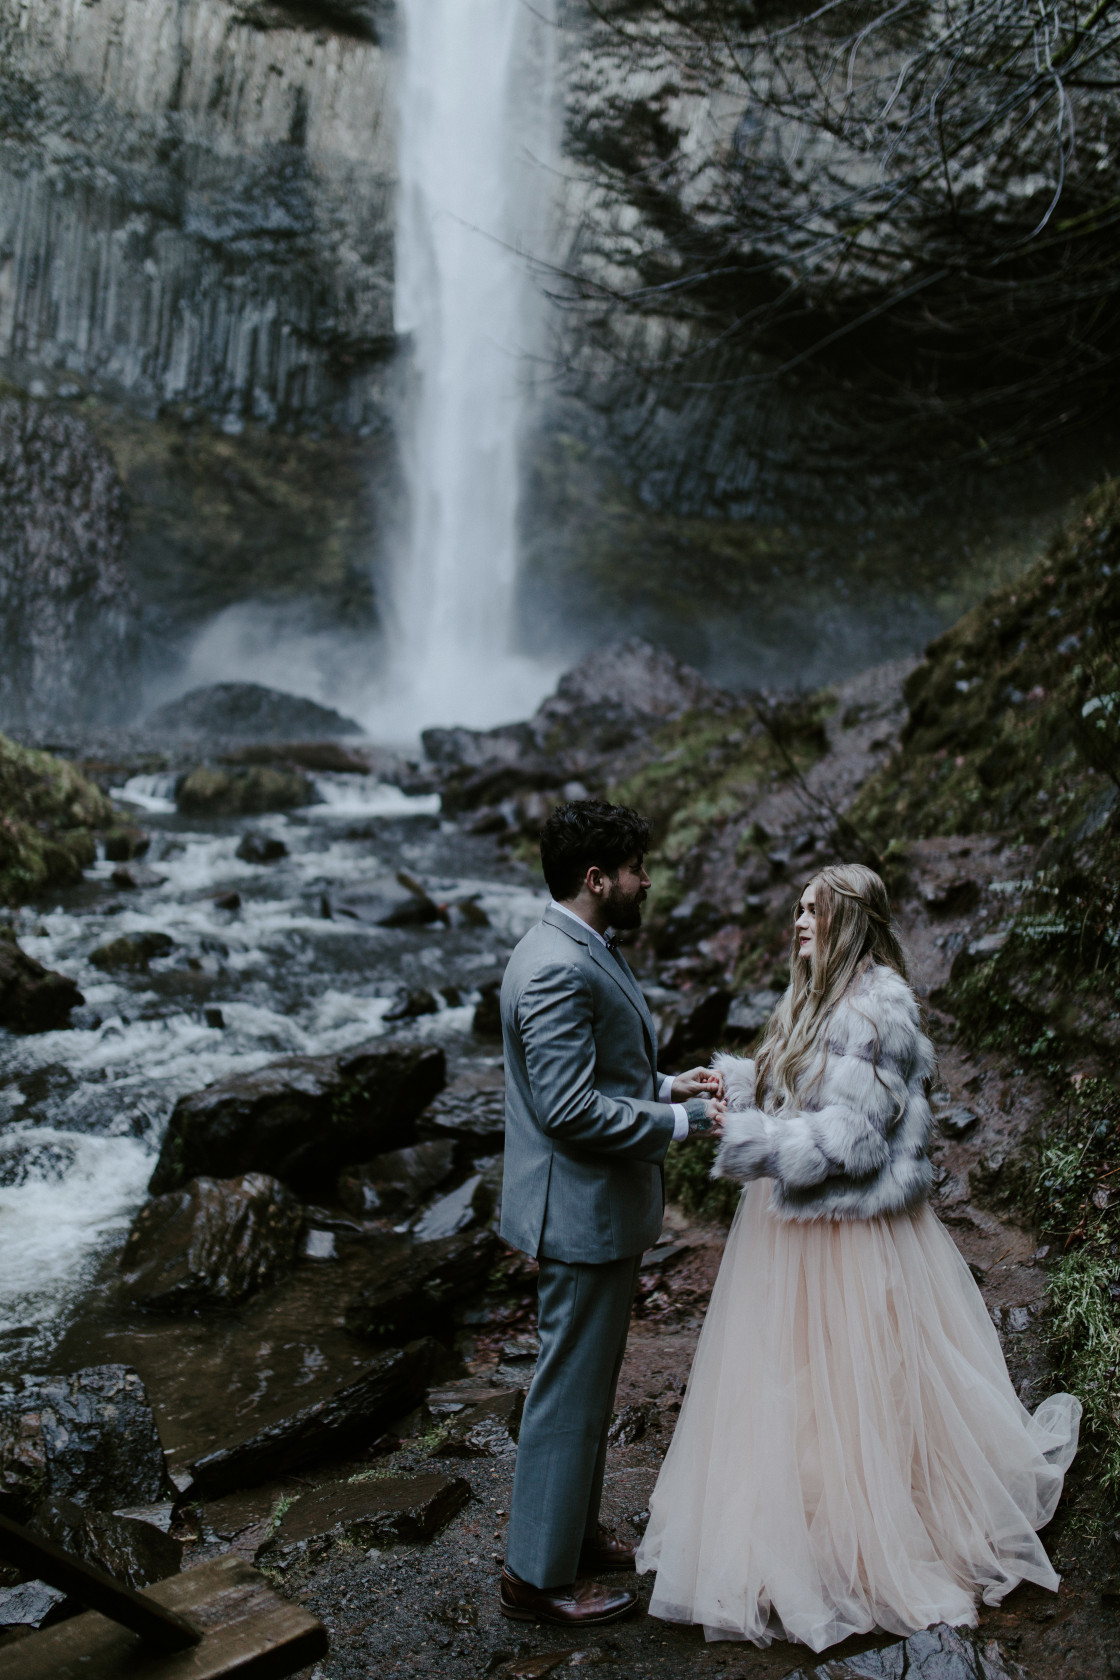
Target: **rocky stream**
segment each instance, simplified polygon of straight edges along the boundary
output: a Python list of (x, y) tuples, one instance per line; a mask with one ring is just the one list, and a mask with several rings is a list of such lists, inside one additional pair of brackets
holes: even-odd
[[(495, 1236), (501, 1192), (502, 1079), (494, 993), (506, 954), (545, 902), (530, 837), (556, 797), (613, 786), (653, 806), (658, 886), (631, 956), (657, 1013), (667, 1066), (755, 1041), (780, 988), (789, 898), (804, 874), (845, 846), (845, 815), (899, 751), (910, 662), (875, 669), (820, 698), (726, 695), (666, 654), (633, 642), (584, 661), (530, 722), (493, 732), (430, 731), (424, 761), (410, 763), (352, 736), (283, 742), (262, 691), (229, 689), (192, 700), (155, 735), (84, 744), (69, 751), (114, 801), (115, 813), (80, 881), (40, 893), (13, 912), (4, 973), (0, 1150), (0, 1484), (6, 1509), (137, 1585), (231, 1550), (326, 1622), (332, 1647), (315, 1680), (374, 1674), (539, 1676), (587, 1665), (611, 1680), (701, 1675), (963, 1680), (1065, 1680), (1120, 1671), (1110, 1552), (1079, 1468), (1049, 1538), (1065, 1579), (1057, 1597), (1023, 1587), (968, 1631), (855, 1640), (819, 1661), (780, 1641), (763, 1652), (636, 1616), (579, 1647), (564, 1631), (503, 1622), (496, 1597), (520, 1410), (534, 1364), (534, 1265)], [(952, 980), (987, 961), (1033, 863), (1026, 840), (967, 834), (914, 840), (894, 877), (898, 913), (939, 1052), (936, 1204), (982, 1288), (1023, 1400), (1032, 1406), (1055, 1386), (1045, 1325), (1046, 1245), (990, 1190), (1047, 1105), (1044, 1081), (995, 1052), (970, 1047), (953, 1017)], [(732, 1204), (706, 1187), (706, 1160), (687, 1145), (670, 1158), (665, 1231), (645, 1258), (613, 1427), (605, 1513), (623, 1536), (637, 1536), (683, 1393)], [(8, 1572), (0, 1586), (0, 1650), (74, 1609), (60, 1594)], [(719, 819), (719, 792), (729, 752), (741, 768), (733, 815)], [(689, 774), (704, 792), (684, 797), (671, 777)], [(200, 734), (216, 706), (227, 734)]]

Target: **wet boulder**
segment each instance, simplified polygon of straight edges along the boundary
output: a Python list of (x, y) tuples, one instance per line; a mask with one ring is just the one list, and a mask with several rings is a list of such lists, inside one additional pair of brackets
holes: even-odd
[(169, 935), (157, 930), (144, 930), (136, 933), (122, 935), (98, 947), (90, 953), (90, 963), (106, 971), (123, 970), (146, 972), (151, 960), (168, 955), (175, 947), (175, 942)]
[(439, 1004), (434, 993), (426, 988), (405, 988), (401, 987), (397, 992), (383, 1019), (388, 1022), (410, 1019), (438, 1012)]
[(0, 1384), (0, 1502), (16, 1520), (26, 1520), (46, 1498), (55, 1495), (75, 1497), (99, 1510), (158, 1501), (169, 1489), (164, 1455), (146, 1390), (138, 1373), (122, 1364), (88, 1367), (63, 1375), (28, 1375)]
[(906, 1639), (843, 1661), (833, 1660), (812, 1669), (800, 1669), (788, 1676), (788, 1680), (900, 1680), (904, 1675), (909, 1680), (1021, 1680), (1022, 1670), (1006, 1659), (994, 1640), (976, 1641), (966, 1631), (941, 1623), (916, 1633)]
[(19, 1033), (37, 1033), (70, 1027), (70, 1010), (83, 1005), (84, 999), (75, 982), (59, 973), (49, 970), (22, 950), (11, 927), (0, 925), (0, 1028)]
[(431, 1539), (463, 1508), (470, 1496), (470, 1486), (464, 1477), (431, 1472), (417, 1476), (387, 1477), (335, 1485), (302, 1495), (286, 1509), (277, 1527), (256, 1553), (256, 1561), (283, 1568), (305, 1554), (318, 1558), (338, 1539), (366, 1549), (402, 1543), (419, 1543)]
[(295, 1265), (305, 1222), (302, 1206), (279, 1180), (257, 1172), (229, 1179), (197, 1178), (181, 1189), (155, 1198), (135, 1218), (120, 1260), (124, 1290), (144, 1310), (174, 1313), (235, 1306)]
[(313, 783), (307, 776), (297, 770), (260, 766), (229, 769), (201, 766), (185, 774), (176, 785), (176, 801), (179, 811), (186, 815), (206, 817), (235, 816), (290, 809), (313, 804), (316, 796)]
[(484, 764), (476, 769), (462, 769), (450, 773), (444, 781), (441, 798), (441, 808), (445, 814), (454, 815), (500, 804), (505, 800), (543, 790), (558, 790), (569, 778), (563, 765), (554, 760), (534, 755), (514, 761), (500, 760)]
[(76, 1611), (63, 1592), (38, 1580), (33, 1580), (0, 1589), (0, 1632), (15, 1630), (30, 1632), (49, 1627), (67, 1618)]
[(484, 731), (477, 731), (462, 727), (448, 728), (432, 728), (422, 731), (421, 740), (426, 756), (433, 764), (445, 769), (479, 769), (486, 764), (515, 763), (536, 753), (537, 745), (531, 724), (518, 723)]
[(435, 1139), (381, 1155), (368, 1162), (345, 1169), (338, 1179), (338, 1198), (349, 1211), (360, 1217), (372, 1215), (393, 1216), (416, 1208), (449, 1179), (454, 1171), (456, 1148), (452, 1139)]
[(57, 1495), (40, 1505), (30, 1525), (36, 1533), (79, 1559), (101, 1569), (126, 1586), (138, 1589), (178, 1573), (182, 1565), (183, 1544), (149, 1522), (112, 1512), (98, 1511)]
[(432, 1203), (413, 1226), (413, 1235), (420, 1240), (431, 1241), (449, 1237), (491, 1220), (495, 1207), (500, 1200), (501, 1180), (501, 1156), (478, 1164), (479, 1169), (460, 1185)]
[(354, 1334), (376, 1340), (387, 1340), (415, 1329), (437, 1332), (450, 1323), (459, 1309), (484, 1286), (499, 1252), (499, 1241), (491, 1229), (472, 1229), (436, 1241), (418, 1242), (387, 1251), (371, 1279), (345, 1309), (345, 1327)]
[(479, 989), (479, 997), (472, 1020), (472, 1031), (480, 1037), (501, 1038), (502, 1030), (500, 1007), (501, 979), (493, 979), (482, 983)]
[(503, 1146), (505, 1125), (504, 1079), (499, 1069), (478, 1068), (465, 1071), (426, 1108), (418, 1123), (419, 1134), (425, 1139), (453, 1138), (464, 1155), (490, 1154)]
[(264, 865), (276, 862), (288, 856), (289, 850), (285, 842), (279, 838), (251, 831), (244, 835), (236, 850), (235, 856), (242, 861), (257, 865)]
[(421, 926), (448, 919), (446, 908), (436, 904), (421, 885), (405, 871), (400, 871), (395, 878), (383, 877), (369, 883), (357, 882), (322, 895), (322, 911), (332, 919), (346, 918), (375, 926), (390, 927)]
[(512, 1457), (516, 1447), (525, 1395), (522, 1389), (510, 1389), (470, 1407), (456, 1417), (448, 1432), (433, 1452), (434, 1457), (450, 1458)]
[(419, 1340), (376, 1356), (366, 1372), (318, 1401), (264, 1427), (246, 1439), (208, 1453), (189, 1466), (192, 1479), (185, 1496), (193, 1500), (216, 1499), (239, 1488), (258, 1484), (323, 1458), (366, 1446), (378, 1437), (392, 1421), (413, 1409), (422, 1400), (440, 1350), (433, 1341)]
[(724, 987), (711, 987), (698, 994), (683, 998), (676, 1007), (662, 1008), (655, 1012), (659, 1043), (659, 1057), (663, 1065), (679, 1066), (682, 1059), (700, 1050), (709, 1050), (720, 1041), (731, 1000), (731, 993)]
[(328, 1193), (342, 1168), (414, 1142), (416, 1117), (442, 1088), (446, 1077), (444, 1052), (437, 1047), (377, 1039), (325, 1057), (288, 1057), (250, 1073), (234, 1074), (178, 1101), (172, 1114), (149, 1190), (159, 1196), (200, 1176), (230, 1178), (246, 1172), (265, 1172), (295, 1186), (302, 1193)]
[(363, 734), (360, 725), (336, 711), (303, 697), (254, 683), (225, 682), (198, 688), (158, 708), (145, 721), (145, 728), (155, 735), (204, 736), (249, 740), (329, 739)]
[(781, 994), (775, 990), (758, 989), (732, 999), (724, 1027), (724, 1042), (734, 1047), (750, 1045), (765, 1028), (774, 1009), (780, 1000)]
[(117, 827), (108, 831), (104, 837), (104, 854), (106, 861), (121, 864), (130, 862), (144, 855), (150, 847), (150, 836), (139, 828)]

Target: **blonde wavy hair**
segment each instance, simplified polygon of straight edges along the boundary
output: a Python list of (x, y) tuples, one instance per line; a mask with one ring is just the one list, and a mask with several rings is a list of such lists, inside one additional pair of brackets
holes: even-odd
[[(885, 884), (874, 871), (857, 863), (824, 867), (802, 888), (802, 895), (815, 886), (816, 950), (810, 963), (800, 956), (796, 928), (792, 938), (790, 958), (790, 985), (772, 1016), (756, 1059), (756, 1087), (760, 1103), (769, 1094), (777, 1110), (796, 1100), (797, 1091), (816, 1055), (829, 1016), (856, 976), (875, 963), (886, 966), (908, 979), (905, 955), (891, 925), (890, 904)], [(793, 919), (800, 910), (800, 896)]]

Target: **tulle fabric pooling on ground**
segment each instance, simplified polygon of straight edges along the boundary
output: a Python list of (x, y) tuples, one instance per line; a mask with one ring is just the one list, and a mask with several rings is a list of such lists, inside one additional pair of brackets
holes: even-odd
[(638, 1568), (658, 1571), (650, 1612), (663, 1619), (702, 1624), (710, 1639), (796, 1639), (817, 1650), (876, 1626), (903, 1635), (937, 1622), (975, 1623), (977, 1594), (993, 1605), (1022, 1580), (1055, 1589), (1059, 1581), (1035, 1532), (1053, 1515), (1076, 1445), (1081, 1406), (1072, 1395), (1054, 1395), (1028, 1414), (1011, 1386), (997, 1334), (969, 1269), (930, 1208), (888, 1220), (790, 1223), (770, 1214), (770, 1184), (758, 1180), (740, 1201), (703, 1330), (679, 1421), (654, 1494)]

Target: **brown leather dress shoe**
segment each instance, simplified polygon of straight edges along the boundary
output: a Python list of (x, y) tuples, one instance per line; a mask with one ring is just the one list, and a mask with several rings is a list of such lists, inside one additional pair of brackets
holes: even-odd
[(580, 1626), (614, 1621), (628, 1615), (638, 1603), (636, 1594), (622, 1590), (613, 1590), (585, 1580), (550, 1589), (540, 1589), (520, 1580), (507, 1569), (503, 1569), (500, 1581), (500, 1612), (509, 1619)]
[(633, 1571), (635, 1567), (635, 1549), (618, 1539), (600, 1523), (594, 1536), (585, 1540), (582, 1547), (578, 1566), (581, 1573), (592, 1574), (610, 1571)]

